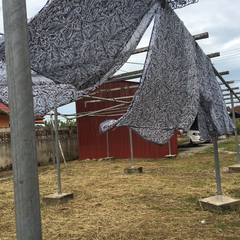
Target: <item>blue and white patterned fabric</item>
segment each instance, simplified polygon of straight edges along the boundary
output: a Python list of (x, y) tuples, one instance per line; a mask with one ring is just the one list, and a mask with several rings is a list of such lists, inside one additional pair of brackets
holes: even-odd
[[(42, 10), (28, 22), (30, 55), (32, 75), (35, 118), (41, 116), (53, 109), (70, 102), (84, 95), (97, 88), (116, 72), (127, 60), (135, 49), (153, 17), (155, 16), (155, 22), (145, 66), (139, 88), (126, 114), (119, 121), (114, 120), (100, 126), (103, 132), (115, 126), (128, 126), (145, 139), (161, 145), (168, 141), (176, 129), (188, 130), (198, 112), (199, 114), (200, 132), (203, 139), (207, 139), (211, 136), (230, 133), (233, 126), (227, 115), (220, 89), (211, 68), (211, 64), (171, 8), (180, 8), (199, 0), (120, 0), (116, 1), (110, 0), (49, 0)], [(0, 102), (8, 107), (8, 95), (5, 56), (4, 37), (0, 41)]]
[[(137, 46), (141, 38), (151, 21), (159, 4), (156, 0), (120, 0), (116, 1), (108, 0), (77, 0), (73, 1), (65, 0), (50, 0), (40, 12), (35, 17), (30, 20), (28, 24), (31, 68), (34, 71), (32, 77), (33, 84), (34, 110), (35, 117), (41, 116), (48, 112), (54, 108), (70, 102), (90, 92), (99, 86), (116, 72), (125, 63)], [(0, 38), (0, 83), (1, 89), (0, 98), (0, 102), (8, 107), (8, 91), (7, 89), (4, 39)]]
[(221, 89), (219, 84), (216, 80), (216, 78), (210, 61), (202, 51), (198, 45), (196, 46), (197, 62), (199, 75), (198, 76), (200, 85), (199, 86), (199, 92), (200, 96), (198, 114), (198, 122), (200, 133), (201, 139), (205, 140), (209, 140), (213, 137), (221, 136), (222, 135), (231, 134), (235, 127), (232, 121), (227, 112), (226, 105), (224, 101)]
[(218, 84), (209, 59), (202, 51), (184, 25), (170, 7), (166, 6), (165, 8), (159, 8), (155, 17), (155, 21), (148, 52), (141, 80), (137, 91), (126, 114), (122, 116), (119, 120), (109, 120), (102, 123), (99, 128), (100, 132), (104, 132), (115, 126), (119, 127), (126, 126), (130, 128), (146, 140), (161, 145), (167, 143), (177, 129), (181, 129), (187, 133), (198, 113), (200, 134), (202, 140), (207, 140), (214, 136), (226, 134), (230, 134), (234, 127), (228, 115), (219, 84)]

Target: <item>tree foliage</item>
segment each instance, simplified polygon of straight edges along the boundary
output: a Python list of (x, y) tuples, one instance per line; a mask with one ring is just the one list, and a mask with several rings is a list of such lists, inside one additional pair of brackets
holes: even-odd
[[(77, 126), (77, 121), (75, 120), (66, 120), (66, 122), (58, 120), (58, 126)], [(45, 122), (45, 126), (51, 126), (51, 122), (50, 120), (46, 120)], [(53, 120), (54, 126), (55, 124), (55, 120)]]

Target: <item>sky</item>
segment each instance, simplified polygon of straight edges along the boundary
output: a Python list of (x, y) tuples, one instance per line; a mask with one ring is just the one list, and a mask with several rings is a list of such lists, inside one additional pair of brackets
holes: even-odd
[[(187, 28), (192, 35), (208, 32), (210, 37), (202, 40), (198, 40), (198, 43), (205, 53), (208, 54), (216, 52), (220, 52), (220, 57), (214, 58), (211, 60), (218, 72), (229, 71), (231, 74), (223, 76), (226, 81), (235, 80), (234, 84), (229, 85), (232, 87), (240, 87), (240, 15), (239, 11), (240, 7), (240, 0), (199, 0), (199, 2), (180, 9), (174, 10), (184, 23)], [(142, 69), (146, 54), (143, 53), (134, 55), (127, 61), (132, 63), (126, 63), (116, 74)], [(45, 0), (26, 0), (27, 10), (27, 17), (31, 18), (44, 6), (47, 1)], [(145, 47), (148, 45), (151, 34), (152, 23), (144, 35), (138, 47)], [(75, 103), (71, 103), (58, 109), (59, 112), (67, 114), (75, 113)], [(0, 32), (4, 33), (3, 26), (2, 5), (2, 1), (0, 1)], [(235, 90), (235, 92), (240, 92), (240, 88), (239, 90)]]

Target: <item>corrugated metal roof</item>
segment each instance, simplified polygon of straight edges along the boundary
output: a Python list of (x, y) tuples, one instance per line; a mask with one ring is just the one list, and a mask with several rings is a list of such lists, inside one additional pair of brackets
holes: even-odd
[[(1, 103), (0, 104), (0, 114), (5, 115), (9, 115), (9, 108)], [(40, 117), (35, 120), (35, 124), (44, 124), (44, 121), (42, 121), (46, 118), (42, 117)]]
[(1, 103), (0, 104), (0, 112), (4, 113), (4, 115), (7, 114), (5, 115), (9, 115), (9, 108), (4, 105)]

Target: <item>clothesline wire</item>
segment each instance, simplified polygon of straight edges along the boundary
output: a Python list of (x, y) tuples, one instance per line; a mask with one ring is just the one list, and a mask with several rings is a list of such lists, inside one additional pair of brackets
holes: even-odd
[(127, 62), (125, 63), (132, 64), (144, 65), (144, 63), (131, 62)]
[(239, 58), (240, 56), (239, 54), (239, 56), (231, 57), (221, 59), (217, 59), (213, 61), (216, 62), (223, 61), (230, 60), (234, 59), (235, 61), (235, 58)]
[(234, 48), (236, 49), (232, 49), (227, 51), (222, 51), (221, 53), (225, 54), (226, 53), (234, 51), (238, 50), (236, 51), (240, 51), (240, 48)]
[[(145, 52), (148, 50), (148, 47), (143, 47), (145, 48), (136, 49), (133, 54), (135, 54)], [(236, 49), (233, 49), (223, 52), (224, 53), (227, 55), (227, 54), (231, 54), (231, 52), (233, 52), (232, 54), (237, 54), (233, 51), (239, 50), (238, 49), (240, 49), (240, 48), (236, 48)], [(227, 60), (227, 57), (230, 57), (228, 56), (223, 56), (226, 58), (219, 59), (213, 59), (214, 62), (220, 61)], [(129, 62), (125, 62), (131, 64), (135, 64), (144, 65), (143, 63)], [(125, 72), (125, 73), (129, 75), (132, 72), (125, 71), (121, 69), (119, 71)], [(110, 78), (115, 79), (118, 77), (118, 75), (114, 75)], [(70, 102), (77, 102), (75, 101), (79, 100), (83, 98), (78, 98), (80, 99), (77, 99), (73, 101)], [(120, 74), (119, 76), (123, 76), (126, 74)], [(142, 72), (142, 70), (140, 70), (137, 72)], [(94, 92), (90, 95), (94, 94), (95, 96)], [(72, 120), (70, 119), (69, 119), (67, 120)]]

